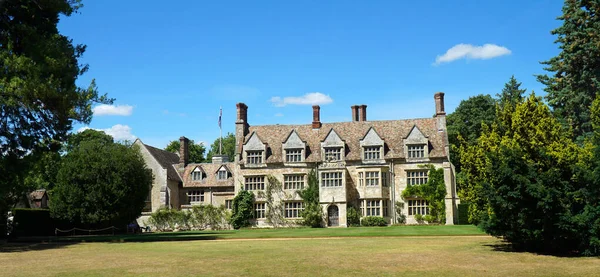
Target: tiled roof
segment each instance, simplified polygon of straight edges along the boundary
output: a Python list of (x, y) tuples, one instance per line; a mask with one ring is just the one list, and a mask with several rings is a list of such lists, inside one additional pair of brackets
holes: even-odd
[[(234, 168), (234, 164), (232, 163), (215, 164), (209, 163), (194, 163), (186, 165), (185, 169), (183, 173), (183, 187), (230, 187), (234, 185), (233, 173), (230, 168)], [(206, 174), (206, 178), (201, 181), (193, 181), (191, 177), (191, 173), (196, 167), (200, 167)], [(217, 180), (217, 172), (221, 166), (225, 166), (229, 172), (230, 177), (225, 180)]]
[(273, 125), (251, 126), (245, 140), (249, 139), (254, 131), (262, 141), (268, 145), (266, 163), (282, 163), (282, 146), (292, 130), (296, 130), (300, 138), (307, 143), (308, 156), (306, 156), (306, 162), (316, 162), (321, 161), (321, 143), (333, 128), (346, 145), (345, 161), (360, 160), (360, 141), (372, 126), (385, 143), (385, 148), (384, 158), (404, 158), (404, 140), (415, 125), (428, 138), (430, 145), (429, 158), (442, 158), (447, 156), (445, 152), (445, 133), (437, 130), (437, 118), (425, 118), (419, 119), (376, 121), (358, 121), (334, 123), (323, 123), (321, 128), (313, 130), (312, 125)]
[(160, 149), (144, 144), (146, 148), (150, 153), (158, 162), (162, 167), (167, 169), (167, 178), (171, 180), (182, 181), (177, 171), (173, 165), (179, 163), (179, 157), (177, 154), (164, 150)]

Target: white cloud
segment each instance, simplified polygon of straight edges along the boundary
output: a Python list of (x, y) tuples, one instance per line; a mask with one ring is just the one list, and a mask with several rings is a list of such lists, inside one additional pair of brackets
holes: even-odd
[(132, 114), (133, 107), (128, 105), (112, 105), (102, 104), (93, 108), (93, 112), (95, 116), (110, 115), (128, 116)]
[(124, 125), (118, 124), (106, 129), (100, 129), (90, 128), (86, 126), (78, 129), (77, 132), (82, 132), (88, 129), (92, 129), (95, 130), (102, 131), (111, 136), (117, 141), (122, 140), (128, 140), (132, 141), (136, 139), (136, 138), (131, 132), (131, 127)]
[(460, 59), (481, 59), (483, 60), (511, 54), (511, 50), (505, 47), (492, 44), (485, 44), (482, 46), (476, 46), (469, 44), (458, 44), (447, 50), (445, 54), (437, 56), (434, 65), (438, 65), (442, 63), (451, 62)]
[(315, 105), (328, 104), (334, 101), (329, 95), (323, 94), (319, 92), (314, 92), (312, 93), (308, 93), (303, 96), (297, 97), (286, 97), (282, 98), (278, 96), (273, 97), (269, 100), (277, 107), (282, 107), (288, 105)]

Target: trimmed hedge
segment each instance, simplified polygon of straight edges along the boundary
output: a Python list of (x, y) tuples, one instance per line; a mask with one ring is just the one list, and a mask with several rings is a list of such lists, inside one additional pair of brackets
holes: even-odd
[(457, 208), (458, 212), (458, 224), (461, 225), (467, 225), (469, 224), (468, 215), (468, 210), (469, 204), (467, 203), (460, 203)]
[(387, 226), (387, 223), (383, 217), (375, 216), (367, 216), (362, 218), (361, 223), (362, 226)]
[(55, 224), (53, 220), (50, 216), (50, 211), (46, 209), (37, 209), (17, 208), (13, 210), (13, 227), (11, 236), (47, 236), (54, 235)]

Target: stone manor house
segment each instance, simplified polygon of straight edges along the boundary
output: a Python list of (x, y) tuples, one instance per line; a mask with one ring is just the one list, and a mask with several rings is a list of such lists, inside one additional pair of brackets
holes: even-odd
[(366, 104), (351, 106), (351, 120), (347, 122), (325, 123), (320, 121), (320, 106), (313, 106), (312, 123), (301, 125), (275, 125), (251, 126), (247, 119), (248, 107), (243, 103), (237, 103), (236, 135), (236, 149), (233, 161), (229, 161), (227, 156), (215, 156), (210, 163), (189, 163), (189, 139), (180, 137), (180, 152), (176, 154), (143, 144), (139, 139), (134, 142), (139, 145), (147, 165), (153, 170), (154, 180), (147, 202), (146, 212), (139, 220), (144, 220), (150, 213), (164, 206), (179, 209), (184, 209), (203, 204), (223, 205), (230, 210), (235, 194), (240, 190), (250, 190), (257, 196), (255, 206), (255, 226), (269, 226), (265, 217), (267, 206), (264, 198), (258, 197), (258, 192), (266, 189), (269, 175), (277, 178), (282, 185), (284, 193), (274, 196), (274, 201), (281, 201), (285, 218), (299, 219), (299, 213), (303, 208), (302, 200), (295, 192), (306, 187), (309, 172), (315, 168), (319, 181), (319, 193), (326, 226), (347, 226), (346, 213), (349, 206), (358, 207), (363, 216), (382, 216), (391, 224), (396, 221), (394, 202), (403, 202), (407, 223), (416, 223), (415, 214), (428, 214), (428, 203), (422, 199), (403, 199), (401, 193), (409, 183), (415, 185), (427, 183), (428, 173), (421, 165), (431, 164), (438, 168), (443, 168), (446, 188), (446, 224), (454, 224), (457, 220), (457, 205), (459, 201), (456, 192), (454, 169), (449, 159), (449, 147), (444, 106), (444, 92), (434, 94), (435, 114), (432, 118), (374, 121), (367, 120)]

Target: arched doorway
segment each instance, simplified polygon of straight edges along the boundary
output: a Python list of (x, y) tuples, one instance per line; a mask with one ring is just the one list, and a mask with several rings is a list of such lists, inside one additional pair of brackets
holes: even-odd
[(328, 207), (328, 226), (339, 226), (339, 210), (337, 206), (336, 205), (332, 205)]

